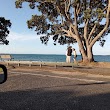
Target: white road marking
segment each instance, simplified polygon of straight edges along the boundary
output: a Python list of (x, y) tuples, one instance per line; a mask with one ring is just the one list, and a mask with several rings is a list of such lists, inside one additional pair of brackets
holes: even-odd
[(16, 73), (20, 75), (22, 74), (29, 75), (39, 76), (43, 77), (47, 77), (58, 78), (72, 80), (77, 80), (86, 82), (90, 82), (99, 83), (103, 83), (105, 81), (94, 80), (81, 78), (72, 78), (68, 77), (64, 76), (66, 77), (61, 76), (53, 75), (55, 76), (49, 75), (39, 74), (35, 73), (32, 73), (28, 72), (30, 73), (24, 72), (12, 72), (10, 73), (15, 73), (16, 75)]

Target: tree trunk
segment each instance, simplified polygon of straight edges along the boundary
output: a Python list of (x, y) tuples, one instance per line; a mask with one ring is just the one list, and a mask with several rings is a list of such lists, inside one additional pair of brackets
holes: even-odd
[(94, 60), (93, 56), (92, 47), (88, 47), (87, 50), (88, 61), (91, 62), (95, 61)]
[(87, 47), (87, 53), (85, 52), (84, 54), (84, 51), (80, 51), (81, 53), (83, 63), (84, 62), (93, 62), (94, 60), (93, 56), (92, 47)]
[(84, 52), (81, 48), (80, 52), (82, 57), (82, 61), (84, 62), (88, 62), (88, 58), (86, 54), (86, 52)]
[(79, 47), (79, 50), (81, 54), (82, 58), (82, 61), (85, 62), (93, 62), (94, 60), (93, 56), (92, 47), (88, 46), (85, 48), (88, 50), (85, 50), (81, 42), (78, 43)]
[(82, 57), (82, 61), (85, 62), (93, 62), (94, 60), (93, 56), (92, 49), (89, 48), (87, 51), (87, 52), (86, 56), (85, 53), (81, 51), (80, 52)]
[(81, 53), (83, 63), (84, 62), (89, 62), (87, 63), (92, 62), (94, 61), (92, 49), (93, 46), (92, 45), (88, 45), (86, 42), (86, 45), (84, 45), (80, 38), (81, 37), (77, 37), (76, 41), (77, 39), (77, 41), (80, 53)]
[(81, 42), (78, 42), (79, 50), (81, 54), (82, 58), (83, 63), (84, 62), (88, 62), (87, 52), (85, 50)]

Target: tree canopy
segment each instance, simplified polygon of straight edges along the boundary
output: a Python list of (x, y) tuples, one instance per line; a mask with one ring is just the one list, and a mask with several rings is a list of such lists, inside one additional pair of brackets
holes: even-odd
[[(61, 45), (70, 43), (74, 43), (77, 42), (79, 47), (79, 50), (83, 56), (83, 59), (85, 56), (86, 60), (89, 55), (89, 57), (91, 56), (92, 57), (92, 48), (96, 41), (100, 41), (100, 45), (103, 46), (105, 42), (104, 37), (106, 34), (107, 36), (109, 32), (110, 34), (110, 0), (17, 0), (16, 3), (16, 8), (22, 8), (22, 3), (24, 2), (28, 2), (31, 9), (37, 9), (40, 13), (41, 14), (32, 15), (32, 17), (31, 19), (27, 21), (28, 27), (28, 28), (32, 29), (33, 27), (37, 33), (38, 34), (45, 34), (45, 36), (42, 36), (41, 39), (42, 43), (48, 44), (47, 43), (48, 41), (50, 36), (53, 36), (53, 39), (56, 45), (56, 42), (60, 43)], [(91, 58), (89, 59), (93, 60), (93, 58)], [(90, 52), (91, 54), (91, 55), (89, 54)]]
[[(107, 4), (108, 0), (17, 0), (16, 3), (16, 7), (22, 8), (22, 3), (25, 2), (29, 2), (29, 5), (31, 9), (37, 8), (37, 10), (41, 12), (41, 15), (32, 15), (32, 18), (28, 21), (27, 21), (29, 29), (30, 28), (35, 28), (35, 30), (37, 33), (38, 34), (46, 34), (46, 36), (41, 37), (41, 41), (46, 44), (48, 40), (50, 35), (54, 35), (53, 40), (56, 41), (58, 40), (58, 43), (62, 44), (69, 43), (67, 42), (73, 43), (76, 41), (75, 39), (71, 37), (72, 35), (69, 36), (66, 31), (64, 30), (69, 30), (69, 29), (72, 23), (72, 26), (76, 25), (78, 29), (78, 33), (82, 36), (83, 39), (84, 33), (84, 23), (87, 22), (91, 25), (88, 25), (87, 34), (90, 34), (91, 30), (95, 28), (95, 32), (93, 33), (92, 34), (92, 38), (95, 38), (100, 31), (102, 30), (105, 25), (102, 22), (103, 19), (106, 18), (106, 14)], [(102, 35), (98, 41), (100, 40), (102, 45), (104, 44), (105, 40), (101, 39), (110, 32), (110, 28), (108, 28), (108, 30)], [(73, 33), (75, 33), (74, 29), (73, 28)], [(65, 35), (67, 34), (67, 36)], [(74, 15), (75, 14), (77, 15)]]
[(8, 45), (9, 43), (9, 41), (5, 38), (7, 37), (9, 33), (9, 29), (7, 28), (11, 27), (11, 23), (10, 20), (6, 20), (4, 17), (0, 17), (0, 44), (4, 44)]

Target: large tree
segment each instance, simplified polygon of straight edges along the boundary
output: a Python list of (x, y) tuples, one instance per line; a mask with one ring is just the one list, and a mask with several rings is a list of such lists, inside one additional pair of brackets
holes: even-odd
[(89, 62), (94, 61), (92, 49), (94, 44), (98, 41), (100, 42), (101, 46), (103, 46), (105, 42), (104, 37), (106, 35), (110, 32), (110, 0), (18, 0), (14, 3), (16, 4), (16, 8), (22, 8), (22, 3), (24, 2), (28, 2), (31, 9), (37, 9), (40, 13), (41, 14), (32, 15), (32, 17), (31, 19), (27, 21), (28, 27), (29, 28), (35, 28), (35, 30), (37, 33), (38, 34), (45, 34), (45, 36), (42, 36), (41, 39), (42, 43), (45, 43), (45, 45), (48, 41), (50, 36), (52, 36), (55, 43), (57, 42), (63, 45), (64, 44), (74, 43), (77, 42), (79, 47), (79, 50), (82, 56), (82, 60), (85, 62)]
[(6, 20), (4, 17), (0, 17), (0, 44), (4, 44), (8, 45), (9, 43), (9, 41), (5, 38), (8, 36), (9, 32), (9, 27), (11, 27), (11, 23), (10, 20)]

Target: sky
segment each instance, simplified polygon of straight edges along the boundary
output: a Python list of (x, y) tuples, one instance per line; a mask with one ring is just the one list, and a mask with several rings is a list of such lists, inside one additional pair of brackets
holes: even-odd
[[(17, 0), (0, 0), (0, 17), (6, 17), (4, 18), (10, 20), (12, 24), (11, 28), (9, 28), (10, 32), (10, 33), (7, 38), (9, 41), (9, 45), (0, 45), (0, 53), (5, 53), (12, 54), (10, 53), (17, 54), (65, 54), (66, 52), (67, 45), (61, 45), (57, 44), (56, 47), (53, 43), (53, 41), (54, 40), (50, 39), (47, 45), (42, 44), (40, 40), (40, 35), (37, 35), (35, 31), (30, 29), (28, 29), (27, 24), (27, 20), (31, 19), (31, 16), (37, 13), (38, 13), (38, 11), (34, 9), (35, 10), (30, 9), (27, 3), (25, 3), (23, 4), (23, 8), (19, 9), (18, 10), (15, 6), (15, 1)], [(93, 47), (93, 54), (96, 55), (110, 55), (110, 33), (109, 35), (105, 37), (106, 41), (106, 42), (104, 46), (105, 47), (101, 47), (97, 42)], [(75, 48), (77, 53), (77, 54), (81, 55), (80, 54), (77, 43), (73, 45), (70, 45)]]

